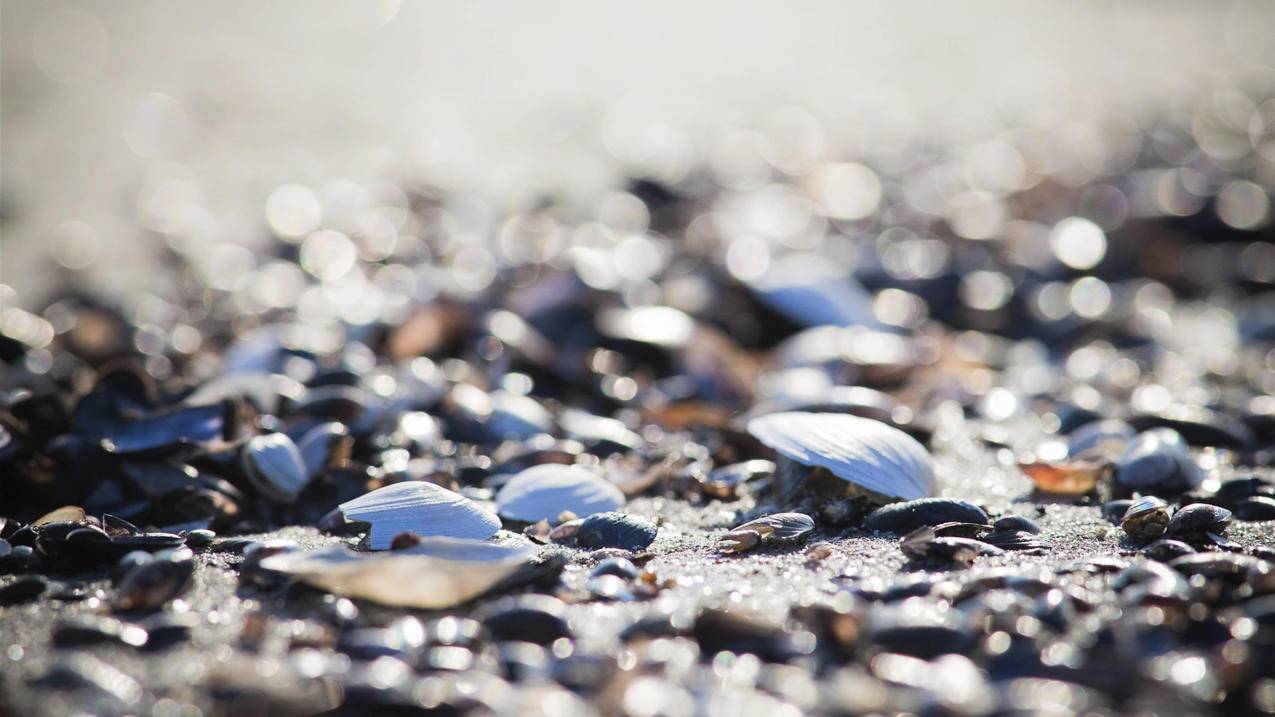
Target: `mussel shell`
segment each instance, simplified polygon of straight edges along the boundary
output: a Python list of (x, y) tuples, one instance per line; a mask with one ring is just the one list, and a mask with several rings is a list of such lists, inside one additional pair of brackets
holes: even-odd
[(130, 570), (120, 579), (112, 605), (116, 611), (150, 611), (157, 610), (170, 600), (181, 594), (191, 583), (194, 570), (194, 562), (190, 560), (168, 560), (159, 559), (137, 565)]
[(1180, 557), (1194, 553), (1195, 549), (1188, 544), (1180, 541), (1168, 538), (1162, 538), (1151, 543), (1143, 549), (1143, 553), (1152, 559), (1163, 562), (1167, 562)]
[(307, 476), (312, 479), (332, 467), (335, 463), (348, 457), (353, 442), (347, 427), (342, 423), (331, 421), (314, 426), (301, 435), (297, 442), (297, 446), (302, 458)]
[(1165, 533), (1170, 520), (1170, 511), (1168, 505), (1162, 500), (1154, 496), (1148, 496), (1135, 501), (1126, 511), (1120, 522), (1122, 528), (1130, 537), (1141, 540), (1153, 540), (1160, 537)]
[(205, 406), (192, 406), (148, 415), (142, 418), (126, 421), (122, 420), (110, 425), (101, 435), (89, 436), (98, 440), (107, 451), (117, 454), (134, 454), (170, 451), (187, 445), (207, 443), (218, 440), (227, 440), (233, 437), (235, 406), (231, 401)]
[(1230, 524), (1232, 513), (1227, 509), (1209, 504), (1196, 503), (1184, 506), (1175, 513), (1168, 524), (1167, 534), (1172, 537), (1200, 539), (1209, 533), (1222, 534)]
[(184, 545), (185, 539), (179, 535), (164, 533), (149, 533), (91, 540), (76, 540), (70, 535), (61, 539), (41, 539), (37, 542), (42, 555), (64, 566), (89, 568), (113, 564), (126, 554), (135, 551), (155, 552)]
[(1005, 530), (1012, 530), (1025, 532), (1033, 534), (1037, 534), (1041, 533), (1041, 527), (1035, 522), (1023, 516), (1017, 515), (1006, 515), (996, 520), (993, 524), (993, 529), (998, 531)]
[(542, 645), (548, 645), (559, 639), (572, 637), (573, 633), (566, 620), (566, 606), (562, 601), (547, 595), (529, 594), (499, 600), (483, 608), (474, 616), (487, 628), (493, 640), (500, 642), (518, 641)]
[(983, 509), (964, 500), (944, 498), (923, 498), (905, 502), (893, 503), (876, 509), (865, 518), (862, 528), (868, 531), (904, 534), (923, 526), (934, 526), (944, 523), (955, 522), (987, 525), (990, 519)]
[(11, 606), (33, 601), (48, 589), (48, 582), (42, 578), (37, 576), (20, 578), (0, 588), (0, 606)]
[(1157, 428), (1138, 435), (1126, 448), (1117, 460), (1115, 476), (1116, 484), (1126, 492), (1182, 493), (1196, 487), (1203, 479), (1203, 473), (1189, 454), (1186, 443), (1178, 433), (1168, 428)]
[(816, 528), (814, 521), (810, 516), (801, 513), (787, 512), (768, 515), (747, 522), (735, 528), (730, 531), (752, 530), (760, 534), (763, 540), (770, 540), (782, 542), (800, 540)]
[(1010, 529), (993, 530), (979, 539), (988, 544), (1007, 551), (1020, 551), (1043, 552), (1049, 548), (1049, 544), (1040, 539), (1038, 535), (1029, 532)]
[(615, 512), (606, 512), (592, 515), (582, 521), (575, 535), (577, 545), (587, 549), (616, 548), (634, 551), (647, 548), (655, 539), (659, 530), (654, 523), (642, 517)]
[(1137, 414), (1130, 419), (1130, 424), (1142, 432), (1155, 428), (1169, 428), (1180, 434), (1187, 443), (1197, 446), (1212, 446), (1242, 449), (1253, 445), (1256, 440), (1251, 430), (1241, 420), (1201, 406), (1173, 405), (1152, 413)]
[(1275, 520), (1275, 498), (1267, 496), (1255, 496), (1246, 499), (1235, 505), (1234, 514), (1236, 519), (1249, 522), (1270, 521)]

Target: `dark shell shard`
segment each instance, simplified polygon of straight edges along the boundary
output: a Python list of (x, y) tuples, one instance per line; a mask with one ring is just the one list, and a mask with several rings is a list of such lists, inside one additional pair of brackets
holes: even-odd
[(1151, 543), (1143, 549), (1143, 553), (1152, 559), (1166, 563), (1177, 558), (1194, 553), (1195, 549), (1186, 543), (1168, 538), (1162, 538)]
[(1170, 537), (1181, 538), (1201, 539), (1210, 534), (1222, 534), (1230, 524), (1232, 513), (1227, 509), (1209, 504), (1196, 503), (1185, 506), (1178, 510), (1168, 523), (1167, 533)]
[(565, 618), (566, 606), (562, 601), (547, 595), (529, 594), (499, 600), (485, 607), (475, 616), (487, 629), (495, 641), (502, 642), (516, 641), (544, 645), (548, 645), (561, 638), (571, 638), (573, 634)]
[(195, 564), (190, 560), (171, 560), (157, 559), (134, 566), (120, 579), (112, 605), (116, 611), (155, 611), (185, 591), (191, 583)]
[(981, 541), (1006, 551), (1014, 551), (1036, 553), (1043, 553), (1051, 547), (1049, 543), (1042, 540), (1035, 534), (1029, 532), (1009, 529), (991, 531), (980, 538)]
[(1177, 432), (1167, 428), (1157, 428), (1138, 435), (1126, 448), (1117, 460), (1114, 482), (1125, 492), (1181, 493), (1196, 487), (1203, 479), (1203, 473), (1189, 454), (1186, 443)]
[(19, 579), (0, 588), (0, 606), (11, 606), (33, 601), (47, 590), (49, 584), (41, 577), (27, 577)]
[(1033, 534), (1037, 534), (1041, 533), (1041, 527), (1035, 522), (1023, 516), (1015, 515), (1006, 515), (996, 520), (993, 524), (993, 529), (998, 531), (1003, 530), (1012, 530), (1025, 532)]
[(90, 568), (112, 564), (133, 551), (144, 551), (150, 553), (182, 546), (186, 540), (178, 535), (163, 533), (151, 533), (90, 540), (75, 540), (72, 533), (64, 538), (42, 538), (37, 541), (38, 549), (46, 559), (71, 567)]
[(1135, 501), (1132, 499), (1116, 499), (1103, 504), (1101, 510), (1104, 519), (1113, 524), (1119, 525), (1128, 509)]
[(1195, 446), (1210, 446), (1243, 449), (1252, 446), (1257, 442), (1253, 432), (1239, 419), (1201, 406), (1185, 405), (1174, 405), (1153, 413), (1137, 414), (1130, 419), (1130, 424), (1142, 432), (1155, 428), (1169, 428), (1179, 433), (1188, 444)]
[(656, 538), (659, 529), (654, 523), (641, 517), (616, 512), (606, 512), (592, 515), (582, 521), (575, 535), (577, 545), (586, 549), (617, 548), (633, 551), (641, 550), (649, 546)]
[(984, 525), (989, 523), (989, 517), (983, 509), (964, 500), (943, 498), (924, 498), (916, 500), (890, 504), (877, 509), (868, 515), (863, 523), (862, 528), (868, 531), (904, 534), (923, 526), (933, 526), (950, 522), (971, 523)]
[(208, 406), (187, 407), (161, 413), (156, 413), (132, 420), (122, 420), (110, 426), (103, 432), (89, 437), (99, 441), (107, 451), (117, 454), (135, 454), (168, 450), (191, 444), (200, 444), (232, 438), (235, 408), (233, 403), (225, 402)]
[(1275, 520), (1275, 499), (1268, 496), (1255, 496), (1246, 499), (1235, 505), (1234, 514), (1237, 520), (1252, 522), (1261, 522)]

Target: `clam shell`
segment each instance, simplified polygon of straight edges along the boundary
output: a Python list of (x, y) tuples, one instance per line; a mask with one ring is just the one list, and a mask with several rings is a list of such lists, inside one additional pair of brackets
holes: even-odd
[(907, 500), (930, 496), (934, 493), (935, 481), (932, 461), (926, 449), (916, 440), (899, 430), (873, 420), (845, 414), (785, 412), (753, 418), (748, 424), (748, 431), (764, 444), (790, 459), (806, 465), (824, 468), (841, 479), (880, 494)]
[(616, 510), (624, 504), (625, 498), (619, 488), (585, 468), (558, 464), (542, 464), (523, 470), (508, 481), (497, 494), (496, 501), (498, 514), (517, 521), (530, 522), (553, 520), (564, 511), (569, 511), (582, 518), (596, 513)]
[(391, 606), (421, 609), (437, 609), (453, 607), (480, 595), (499, 583), (536, 554), (536, 550), (528, 545), (505, 545), (478, 540), (431, 537), (410, 548), (387, 553), (369, 554), (357, 553), (343, 547), (313, 552), (290, 552), (267, 557), (261, 561), (261, 568), (294, 577), (325, 591)]
[(399, 533), (409, 531), (425, 537), (435, 536), (483, 540), (490, 537), (502, 526), (497, 517), (461, 495), (435, 484), (419, 481), (406, 481), (381, 488), (341, 504), (339, 508), (347, 519), (370, 523), (369, 544), (373, 550), (387, 549), (393, 537)]
[(245, 447), (242, 458), (246, 475), (262, 495), (270, 500), (281, 503), (294, 503), (309, 482), (310, 477), (301, 453), (291, 438), (280, 432), (253, 437)]

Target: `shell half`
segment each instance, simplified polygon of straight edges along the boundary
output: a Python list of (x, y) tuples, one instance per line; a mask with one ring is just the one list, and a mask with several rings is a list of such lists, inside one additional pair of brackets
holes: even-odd
[(808, 466), (824, 468), (840, 479), (882, 495), (908, 500), (931, 496), (935, 489), (935, 477), (932, 459), (924, 447), (906, 433), (878, 421), (847, 414), (784, 412), (761, 416), (748, 421), (748, 431), (761, 442), (787, 458)]
[(585, 468), (558, 464), (542, 464), (523, 470), (508, 481), (497, 494), (496, 502), (499, 515), (522, 522), (553, 521), (564, 511), (569, 511), (582, 518), (596, 513), (616, 510), (624, 504), (625, 496), (619, 488)]
[(375, 554), (358, 553), (342, 547), (319, 551), (282, 553), (262, 560), (261, 568), (289, 575), (325, 591), (391, 606), (421, 609), (440, 609), (456, 606), (485, 593), (536, 555), (536, 549), (527, 545), (506, 545), (484, 541), (436, 537), (424, 539), (417, 545), (407, 549)]
[(445, 537), (482, 540), (493, 536), (502, 525), (497, 517), (468, 498), (435, 484), (421, 481), (405, 481), (377, 489), (350, 501), (340, 504), (339, 508), (347, 519), (369, 523), (371, 528), (368, 538), (370, 547), (374, 550), (387, 549), (395, 535), (409, 531), (424, 537)]

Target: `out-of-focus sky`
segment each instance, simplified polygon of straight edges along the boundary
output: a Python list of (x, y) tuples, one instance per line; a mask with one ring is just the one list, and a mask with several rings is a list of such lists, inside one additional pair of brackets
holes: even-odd
[(631, 113), (687, 126), (783, 104), (805, 107), (833, 128), (873, 113), (901, 113), (921, 131), (948, 131), (944, 119), (972, 112), (1015, 110), (1022, 121), (1087, 105), (1137, 112), (1142, 105), (1171, 106), (1227, 82), (1269, 82), (1275, 63), (1275, 2), (848, 2), (647, 2), (633, 5), (561, 0), (542, 2), (359, 2), (234, 0), (229, 2), (0, 0), (0, 189), (6, 217), (0, 238), (0, 281), (29, 292), (49, 281), (57, 246), (85, 242), (66, 233), (94, 236), (99, 262), (91, 280), (111, 289), (142, 285), (148, 278), (147, 252), (136, 228), (139, 198), (156, 178), (189, 177), (173, 191), (198, 191), (224, 234), (260, 235), (264, 195), (278, 183), (373, 175), (397, 157), (459, 155), (481, 181), (515, 184), (521, 177), (585, 170), (573, 140), (588, 126)]

